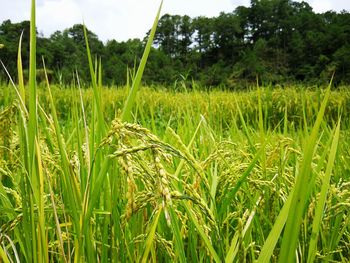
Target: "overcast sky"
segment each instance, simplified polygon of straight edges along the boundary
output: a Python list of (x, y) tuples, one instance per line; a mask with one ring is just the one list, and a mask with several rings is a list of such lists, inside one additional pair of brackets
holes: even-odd
[[(37, 0), (37, 29), (46, 36), (50, 36), (55, 30), (63, 30), (83, 21), (91, 31), (97, 34), (101, 40), (115, 39), (119, 41), (123, 41), (132, 38), (143, 38), (151, 26), (160, 2), (160, 0)], [(218, 15), (221, 11), (230, 12), (240, 5), (249, 5), (250, 0), (164, 0), (162, 14), (168, 13), (173, 14), (187, 15), (194, 17), (201, 15), (210, 17)], [(0, 0), (0, 23), (9, 18), (13, 22), (19, 22), (25, 20), (29, 20), (30, 0)], [(350, 10), (350, 0), (306, 0), (316, 12)]]

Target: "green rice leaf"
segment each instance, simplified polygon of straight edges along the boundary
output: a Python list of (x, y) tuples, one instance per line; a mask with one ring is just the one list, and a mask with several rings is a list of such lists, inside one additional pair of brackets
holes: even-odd
[(163, 0), (162, 1), (160, 5), (155, 19), (148, 39), (142, 58), (135, 77), (132, 83), (131, 89), (130, 90), (122, 112), (121, 119), (124, 121), (131, 121), (131, 116), (132, 108), (135, 102), (137, 93), (139, 89), (141, 82), (142, 77), (146, 64), (151, 48), (158, 23), (159, 18), (163, 2)]
[(291, 203), (293, 195), (293, 190), (289, 195), (280, 212), (262, 248), (258, 258), (257, 263), (261, 263), (270, 262), (270, 259), (272, 255), (276, 245), (281, 235), (283, 229), (287, 220)]
[(158, 223), (162, 210), (162, 206), (159, 206), (158, 210), (155, 216), (155, 218), (152, 225), (147, 237), (145, 244), (145, 250), (143, 254), (141, 262), (144, 263), (148, 262), (148, 256), (154, 241), (156, 231)]
[(311, 263), (314, 262), (317, 250), (317, 244), (323, 213), (324, 208), (326, 201), (327, 194), (330, 184), (331, 175), (334, 164), (335, 159), (339, 140), (340, 126), (340, 121), (339, 121), (334, 134), (327, 165), (324, 177), (322, 179), (322, 183), (319, 200), (318, 200), (315, 212), (312, 228), (311, 238), (309, 246), (307, 263)]
[(312, 170), (311, 166), (313, 154), (315, 149), (319, 131), (330, 94), (331, 83), (327, 89), (319, 111), (317, 117), (316, 121), (310, 135), (306, 140), (305, 147), (303, 154), (303, 159), (299, 174), (297, 174), (296, 181), (294, 188), (294, 192), (288, 217), (286, 224), (286, 228), (283, 235), (282, 244), (279, 259), (279, 263), (290, 262), (294, 262), (296, 254), (296, 250), (299, 233), (305, 207), (308, 201), (308, 191), (314, 187), (314, 180), (312, 180)]
[(187, 202), (182, 202), (183, 205), (189, 218), (191, 221), (195, 226), (198, 232), (205, 244), (210, 253), (211, 257), (213, 258), (215, 262), (221, 262), (221, 260), (204, 231), (204, 230), (193, 214), (193, 213)]

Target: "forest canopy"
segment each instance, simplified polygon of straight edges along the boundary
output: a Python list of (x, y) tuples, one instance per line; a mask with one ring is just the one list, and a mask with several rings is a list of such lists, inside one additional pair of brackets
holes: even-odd
[[(308, 3), (283, 0), (252, 0), (249, 7), (241, 6), (229, 13), (221, 13), (216, 17), (194, 17), (165, 14), (160, 19), (154, 43), (143, 78), (145, 83), (171, 86), (177, 80), (194, 80), (206, 87), (222, 85), (230, 88), (254, 82), (257, 78), (266, 83), (279, 84), (301, 82), (317, 84), (327, 83), (335, 71), (335, 84), (350, 84), (350, 12), (344, 11), (339, 13), (332, 11), (319, 14), (314, 12)], [(77, 71), (82, 82), (89, 82), (89, 74), (83, 29), (83, 25), (77, 24), (62, 31), (57, 31), (49, 37), (39, 36), (37, 40), (38, 69), (43, 56), (53, 82), (65, 84), (71, 84)], [(96, 59), (101, 59), (103, 67), (103, 82), (107, 85), (124, 85), (127, 77), (127, 68), (131, 69), (139, 62), (146, 39), (131, 39), (125, 42), (110, 40), (103, 44), (96, 34), (88, 30), (90, 48)], [(24, 67), (27, 68), (29, 63), (29, 21), (16, 23), (6, 20), (0, 26), (0, 58), (12, 76), (16, 77), (18, 41), (23, 30), (22, 56)], [(1, 68), (0, 75), (1, 81), (8, 81), (5, 71)]]

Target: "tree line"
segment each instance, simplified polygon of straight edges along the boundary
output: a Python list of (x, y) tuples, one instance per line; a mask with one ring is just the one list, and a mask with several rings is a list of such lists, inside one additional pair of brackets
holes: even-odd
[[(344, 11), (339, 13), (332, 11), (319, 14), (314, 12), (309, 3), (284, 0), (252, 0), (249, 7), (241, 6), (228, 13), (221, 12), (219, 16), (210, 18), (201, 16), (193, 18), (186, 16), (165, 14), (160, 19), (151, 53), (146, 68), (143, 80), (148, 84), (174, 85), (177, 80), (196, 81), (204, 86), (243, 87), (247, 84), (255, 82), (257, 77), (263, 82), (275, 84), (306, 82), (317, 84), (327, 83), (335, 71), (335, 84), (350, 84), (350, 12)], [(64, 30), (55, 32), (48, 38), (39, 34), (37, 42), (38, 62), (43, 56), (53, 82), (70, 84), (77, 74), (82, 82), (89, 82), (89, 74), (83, 29), (83, 25), (78, 24)], [(133, 69), (141, 57), (147, 36), (143, 40), (133, 39), (123, 42), (112, 40), (103, 43), (96, 34), (88, 30), (89, 41), (92, 54), (102, 61), (104, 85), (124, 85), (127, 80), (127, 68)], [(0, 24), (0, 57), (12, 76), (16, 75), (17, 52), (19, 36), (23, 30), (22, 58), (25, 66), (29, 64), (29, 22), (13, 23), (8, 19)], [(7, 79), (3, 69), (0, 74), (0, 79)]]

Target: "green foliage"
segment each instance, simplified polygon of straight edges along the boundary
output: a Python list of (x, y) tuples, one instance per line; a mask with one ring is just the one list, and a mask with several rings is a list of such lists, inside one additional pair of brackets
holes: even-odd
[[(225, 85), (230, 88), (235, 88), (246, 83), (254, 83), (257, 75), (264, 83), (288, 83), (301, 81), (326, 85), (332, 74), (336, 72), (334, 80), (335, 85), (350, 83), (349, 49), (350, 14), (346, 11), (339, 13), (330, 11), (317, 15), (307, 3), (281, 0), (268, 1), (251, 1), (251, 7), (238, 6), (234, 11), (211, 18), (203, 17), (192, 18), (185, 16), (166, 14), (160, 18), (148, 66), (144, 73), (144, 81), (148, 84), (162, 84), (170, 87), (182, 75), (191, 81), (193, 79), (205, 86)], [(53, 33), (49, 38), (39, 36), (37, 40), (37, 55), (39, 59), (44, 55), (48, 69), (54, 71), (52, 81), (62, 84), (70, 84), (75, 82), (75, 74), (79, 73), (80, 83), (88, 83), (89, 77), (85, 55), (85, 47), (83, 25), (77, 24), (70, 28)], [(138, 64), (146, 41), (136, 39), (120, 42), (113, 40), (102, 43), (94, 33), (88, 30), (88, 35), (92, 57), (101, 57), (103, 68), (103, 83), (110, 85), (124, 85), (126, 81), (126, 70)], [(15, 75), (16, 67), (15, 60), (19, 36), (24, 29), (22, 54), (24, 70), (29, 66), (29, 22), (13, 23), (8, 19), (0, 25), (0, 43), (4, 45), (0, 51), (0, 55), (11, 76)], [(7, 76), (0, 72), (0, 77), (4, 80)], [(37, 68), (42, 68), (41, 62)]]
[[(38, 138), (44, 178), (44, 213), (50, 261), (78, 258), (123, 258), (127, 261), (157, 259), (162, 262), (211, 260), (222, 261), (243, 260), (265, 262), (267, 258), (276, 263), (282, 243), (281, 237), (291, 205), (294, 181), (308, 146), (305, 142), (305, 131), (310, 129), (315, 122), (323, 96), (323, 91), (309, 91), (295, 88), (271, 90), (263, 87), (260, 92), (255, 91), (240, 93), (213, 91), (209, 93), (197, 91), (175, 93), (145, 88), (140, 90), (135, 102), (134, 117), (142, 126), (114, 121), (102, 143), (90, 134), (97, 131), (97, 115), (93, 115), (94, 94), (92, 89), (83, 89), (81, 103), (78, 90), (54, 87), (38, 87), (38, 99), (41, 110), (38, 116)], [(348, 136), (350, 107), (348, 90), (331, 91), (311, 162), (314, 184), (302, 220), (298, 242), (298, 260), (314, 256), (316, 261), (325, 258), (335, 261), (349, 257), (348, 240), (347, 206), (349, 174)], [(0, 204), (1, 208), (0, 223), (2, 231), (15, 242), (14, 248), (7, 248), (7, 257), (14, 259), (16, 250), (22, 260), (33, 256), (26, 237), (30, 230), (29, 214), (21, 215), (24, 196), (20, 184), (24, 167), (18, 161), (24, 148), (18, 146), (19, 139), (25, 143), (25, 137), (20, 137), (21, 122), (13, 122), (20, 110), (14, 106), (10, 110), (2, 109), (0, 116), (0, 142), (1, 148), (1, 165)], [(103, 115), (108, 124), (118, 115), (126, 98), (126, 89), (102, 88), (100, 96), (104, 98)], [(91, 193), (88, 186), (101, 171), (93, 167), (100, 166), (105, 159), (109, 160), (108, 173), (103, 173), (100, 189), (97, 193), (95, 182)], [(12, 87), (2, 87), (0, 94), (0, 105), (16, 104)], [(344, 120), (341, 131), (337, 124), (340, 109)], [(95, 142), (95, 150), (89, 157), (88, 152), (93, 138)], [(170, 202), (163, 195), (165, 185), (169, 188)], [(88, 215), (82, 212), (82, 202), (90, 207)], [(154, 154), (159, 155), (160, 163), (155, 162)], [(40, 215), (34, 205), (34, 215)], [(334, 147), (339, 139), (338, 152)], [(157, 169), (165, 169), (165, 175)], [(303, 113), (307, 122), (304, 127)], [(336, 133), (331, 130), (337, 125)]]

